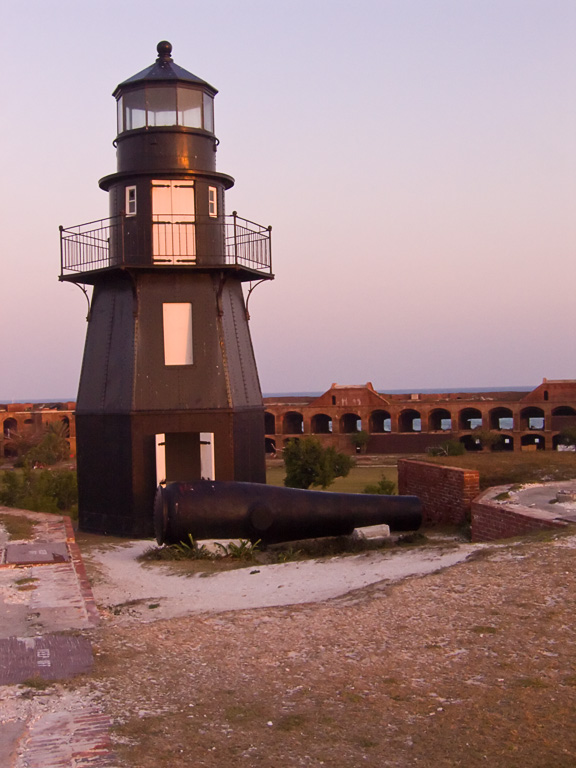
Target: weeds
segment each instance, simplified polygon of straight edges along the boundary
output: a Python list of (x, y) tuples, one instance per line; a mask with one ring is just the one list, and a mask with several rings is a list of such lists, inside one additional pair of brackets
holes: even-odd
[(231, 541), (227, 546), (219, 542), (215, 542), (216, 546), (220, 548), (222, 552), (221, 557), (228, 557), (244, 561), (253, 561), (259, 549), (260, 539), (253, 543), (248, 540), (241, 540), (237, 543)]
[(28, 518), (23, 516), (18, 516), (7, 514), (2, 514), (0, 517), (0, 525), (2, 525), (6, 531), (10, 539), (17, 540), (29, 540), (33, 538), (35, 526), (34, 522)]

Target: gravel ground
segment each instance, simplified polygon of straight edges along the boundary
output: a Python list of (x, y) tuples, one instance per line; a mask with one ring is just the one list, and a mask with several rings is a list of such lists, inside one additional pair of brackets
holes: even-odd
[(80, 688), (111, 715), (118, 765), (133, 768), (242, 765), (276, 768), (283, 766), (431, 766), (566, 767), (576, 766), (576, 656), (574, 623), (576, 536), (563, 536), (551, 539), (480, 547), (464, 561), (435, 573), (416, 574), (392, 583), (386, 579), (321, 602), (245, 609), (144, 622), (126, 621), (126, 614), (109, 612), (102, 628), (91, 632), (97, 659), (93, 674), (70, 684), (75, 692)]

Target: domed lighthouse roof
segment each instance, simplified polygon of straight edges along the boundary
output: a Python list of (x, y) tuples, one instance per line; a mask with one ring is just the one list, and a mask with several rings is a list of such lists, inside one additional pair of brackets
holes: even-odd
[(185, 69), (174, 63), (171, 55), (173, 46), (167, 41), (160, 41), (157, 46), (158, 57), (153, 64), (117, 85), (113, 95), (117, 98), (121, 92), (143, 85), (147, 82), (151, 84), (166, 81), (178, 81), (205, 88), (214, 95), (218, 92), (213, 86)]

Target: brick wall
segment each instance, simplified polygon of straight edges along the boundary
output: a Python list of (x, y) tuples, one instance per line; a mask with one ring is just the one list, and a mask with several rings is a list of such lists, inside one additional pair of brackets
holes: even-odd
[(415, 495), (421, 500), (423, 507), (423, 524), (460, 524), (469, 519), (472, 501), (479, 493), (479, 472), (472, 470), (467, 470), (431, 463), (406, 459), (398, 459), (398, 489), (400, 495)]
[(552, 529), (561, 529), (567, 526), (567, 522), (557, 519), (553, 513), (519, 505), (509, 506), (492, 501), (488, 497), (494, 495), (496, 489), (489, 489), (472, 502), (471, 538), (473, 542), (489, 541), (523, 535), (541, 530)]

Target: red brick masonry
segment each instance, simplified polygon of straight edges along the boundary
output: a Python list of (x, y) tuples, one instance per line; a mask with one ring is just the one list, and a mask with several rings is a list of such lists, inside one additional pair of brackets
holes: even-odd
[[(492, 488), (486, 491), (472, 502), (471, 538), (475, 542), (488, 541), (513, 537), (548, 529), (564, 529), (569, 523), (557, 518), (555, 513), (539, 509), (517, 505), (511, 506), (490, 500), (499, 489)], [(506, 491), (507, 487), (500, 489)]]
[(470, 519), (472, 501), (479, 493), (479, 472), (472, 470), (465, 470), (453, 467), (406, 459), (398, 459), (398, 490), (400, 495), (414, 495), (420, 498), (423, 506), (423, 524), (461, 524)]

